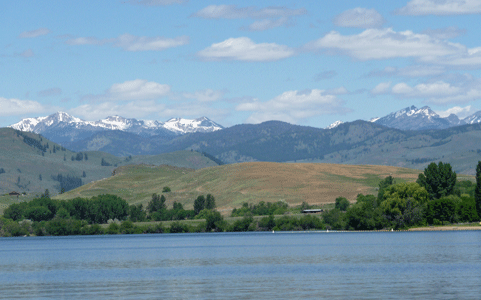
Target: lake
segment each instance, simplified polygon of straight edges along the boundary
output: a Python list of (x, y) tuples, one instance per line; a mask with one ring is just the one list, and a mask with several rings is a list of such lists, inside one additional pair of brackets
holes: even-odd
[(6, 299), (210, 299), (347, 299), (427, 299), (481, 299), (481, 231), (460, 231), (455, 232), (367, 232), (355, 233), (317, 232), (295, 233), (215, 233), (48, 237), (0, 238), (0, 299)]

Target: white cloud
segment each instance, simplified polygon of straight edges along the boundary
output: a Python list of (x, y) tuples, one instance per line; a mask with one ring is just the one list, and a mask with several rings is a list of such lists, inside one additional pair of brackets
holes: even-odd
[(295, 54), (294, 50), (286, 46), (273, 43), (263, 43), (257, 44), (247, 37), (242, 37), (238, 38), (230, 38), (222, 42), (214, 44), (207, 48), (197, 53), (199, 57), (205, 60), (229, 60), (252, 61), (273, 61), (283, 59), (294, 55)]
[(203, 103), (177, 103), (168, 105), (152, 100), (144, 100), (142, 101), (120, 102), (109, 102), (91, 103), (85, 104), (69, 110), (68, 112), (83, 119), (93, 121), (101, 119), (109, 116), (118, 115), (129, 118), (144, 119), (154, 119), (162, 121), (175, 117), (192, 118), (197, 118), (201, 116), (205, 116), (217, 120), (222, 119), (230, 113), (225, 109), (215, 109)]
[(371, 90), (371, 94), (376, 95), (384, 94), (388, 93), (391, 86), (391, 82), (386, 82), (382, 83), (379, 83), (376, 87)]
[(473, 69), (481, 67), (481, 47), (476, 48), (471, 48), (453, 55), (450, 55), (446, 57), (427, 57), (422, 59), (424, 62), (443, 65), (458, 68)]
[(261, 102), (256, 100), (239, 104), (236, 108), (237, 111), (250, 111), (254, 113), (247, 119), (247, 123), (258, 123), (270, 120), (279, 120), (294, 123), (320, 115), (345, 113), (350, 110), (342, 106), (343, 102), (334, 95), (328, 94), (322, 90), (314, 89), (305, 91), (288, 91), (266, 102)]
[(39, 113), (45, 111), (45, 108), (38, 102), (29, 100), (9, 99), (0, 97), (0, 116), (11, 116), (28, 114)]
[(289, 18), (283, 17), (282, 18), (276, 19), (275, 20), (267, 19), (256, 21), (248, 26), (246, 30), (253, 31), (262, 31), (282, 26), (283, 25), (288, 24), (289, 20)]
[(451, 39), (465, 34), (467, 30), (463, 29), (459, 29), (459, 28), (455, 26), (451, 26), (451, 27), (436, 29), (427, 29), (422, 32), (423, 33), (431, 36), (437, 39)]
[(154, 6), (162, 6), (176, 4), (182, 4), (188, 2), (188, 0), (131, 0), (126, 3), (128, 3), (134, 5)]
[(191, 99), (195, 99), (201, 102), (211, 102), (216, 101), (222, 98), (225, 93), (224, 91), (214, 90), (210, 89), (207, 89), (203, 90), (197, 91), (194, 93), (185, 93), (182, 95), (186, 98)]
[(330, 89), (325, 92), (326, 94), (335, 95), (340, 95), (349, 94), (349, 92), (344, 86), (340, 86), (342, 87)]
[(22, 32), (19, 36), (19, 38), (32, 38), (49, 34), (50, 32), (50, 30), (46, 28), (41, 28), (34, 30), (30, 31), (26, 31)]
[(481, 14), (481, 1), (477, 0), (411, 0), (406, 6), (395, 11), (397, 14), (406, 15), (453, 15), (476, 14)]
[(102, 45), (108, 43), (112, 41), (111, 39), (103, 39), (101, 40), (94, 37), (81, 37), (77, 38), (72, 38), (67, 40), (66, 43), (70, 45)]
[(458, 94), (461, 91), (459, 87), (454, 86), (449, 83), (441, 81), (430, 83), (425, 83), (419, 84), (413, 87), (410, 86), (405, 83), (399, 83), (393, 86), (392, 91), (394, 94), (402, 95), (405, 97), (420, 97), (424, 98), (429, 97), (433, 97)]
[(307, 14), (307, 12), (304, 8), (298, 9), (291, 9), (284, 7), (273, 6), (259, 9), (255, 7), (238, 7), (235, 5), (210, 5), (193, 14), (192, 16), (208, 19), (263, 19), (250, 24), (247, 28), (247, 30), (254, 31), (261, 31), (289, 24), (293, 17)]
[[(447, 79), (451, 79), (448, 81), (440, 80), (422, 83), (412, 86), (404, 82), (398, 83), (392, 87), (390, 91), (388, 86), (384, 83), (377, 86), (383, 85), (381, 90), (383, 94), (390, 93), (400, 98), (419, 98), (424, 99), (424, 102), (438, 105), (457, 104), (472, 102), (481, 99), (481, 79), (468, 74), (463, 76), (443, 76)], [(377, 94), (371, 91), (373, 95)], [(380, 94), (381, 92), (376, 93)]]
[(384, 18), (374, 9), (370, 9), (362, 8), (358, 7), (358, 8), (351, 9), (344, 12), (335, 17), (333, 21), (336, 26), (346, 27), (367, 28), (377, 28), (382, 26), (385, 22)]
[(189, 38), (185, 36), (178, 37), (174, 38), (156, 37), (139, 37), (128, 34), (123, 35), (118, 37), (115, 42), (114, 45), (123, 49), (127, 51), (159, 51), (164, 50), (168, 48), (176, 47), (188, 44)]
[(159, 112), (165, 109), (165, 105), (157, 103), (153, 100), (148, 100), (144, 101), (134, 101), (126, 103), (110, 102), (93, 103), (85, 104), (69, 110), (72, 115), (78, 116), (83, 119), (92, 121), (115, 115), (126, 116), (129, 118), (142, 118)]
[(331, 54), (343, 54), (360, 60), (387, 59), (401, 57), (408, 57), (428, 59), (457, 54), (465, 50), (465, 46), (436, 39), (426, 34), (417, 34), (411, 31), (396, 32), (390, 28), (384, 29), (368, 29), (357, 35), (343, 36), (339, 32), (333, 31), (321, 38), (306, 45), (307, 50), (320, 51), (324, 50)]
[(273, 18), (288, 17), (302, 15), (306, 14), (308, 12), (304, 9), (291, 9), (284, 7), (280, 7), (276, 6), (259, 9), (255, 7), (245, 7), (239, 8), (235, 5), (210, 5), (193, 14), (194, 17), (197, 17), (209, 19), (243, 19), (247, 18), (256, 19)]
[(368, 76), (382, 76), (380, 77), (389, 76), (412, 77), (422, 77), (438, 75), (442, 74), (446, 71), (445, 67), (441, 66), (423, 65), (416, 65), (414, 66), (410, 66), (402, 68), (393, 67), (389, 66), (384, 68), (383, 70), (377, 71), (371, 71)]
[(110, 44), (115, 47), (119, 47), (126, 51), (159, 51), (174, 47), (185, 45), (189, 43), (189, 38), (185, 36), (175, 37), (177, 38), (153, 37), (141, 37), (128, 34), (124, 34), (116, 38), (104, 39), (98, 39), (94, 37), (82, 37), (69, 39), (65, 42), (70, 45), (103, 45)]
[(126, 81), (122, 83), (117, 83), (112, 85), (104, 94), (98, 95), (88, 95), (84, 97), (84, 100), (109, 101), (117, 101), (140, 100), (157, 99), (165, 96), (170, 93), (170, 86), (165, 84), (161, 84), (154, 82), (148, 82), (147, 80), (138, 79), (130, 81)]
[(448, 117), (449, 115), (454, 114), (458, 116), (461, 119), (471, 115), (477, 111), (471, 106), (469, 105), (465, 107), (456, 106), (448, 109), (444, 111), (435, 111), (437, 114), (444, 118), (444, 117)]

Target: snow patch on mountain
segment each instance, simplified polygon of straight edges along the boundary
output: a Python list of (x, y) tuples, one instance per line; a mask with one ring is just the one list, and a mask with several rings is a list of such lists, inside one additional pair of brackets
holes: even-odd
[(108, 130), (134, 131), (141, 134), (143, 130), (152, 132), (164, 129), (172, 132), (176, 134), (183, 134), (197, 132), (210, 132), (223, 129), (223, 126), (216, 123), (205, 117), (191, 120), (192, 119), (174, 118), (164, 123), (154, 120), (142, 120), (130, 119), (119, 116), (110, 116), (104, 119), (97, 121), (86, 121), (63, 112), (58, 112), (47, 117), (29, 118), (23, 119), (19, 122), (9, 126), (14, 129), (22, 131), (41, 133), (54, 127), (74, 127), (80, 129), (93, 128), (100, 128)]
[(336, 121), (331, 124), (327, 127), (324, 129), (331, 129), (335, 128), (344, 123), (343, 121), (339, 120), (337, 121)]

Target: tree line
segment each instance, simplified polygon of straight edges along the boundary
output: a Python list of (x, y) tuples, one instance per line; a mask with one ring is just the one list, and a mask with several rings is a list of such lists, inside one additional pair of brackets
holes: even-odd
[(389, 176), (380, 182), (378, 196), (359, 194), (354, 205), (338, 206), (322, 215), (327, 228), (349, 230), (402, 229), (416, 226), (439, 225), (453, 223), (478, 221), (481, 214), (481, 162), (478, 163), (476, 178), (476, 184), (466, 181), (459, 182), (450, 164), (441, 162), (428, 164), (423, 173), (419, 174), (417, 181), (412, 183), (396, 183), (393, 177)]

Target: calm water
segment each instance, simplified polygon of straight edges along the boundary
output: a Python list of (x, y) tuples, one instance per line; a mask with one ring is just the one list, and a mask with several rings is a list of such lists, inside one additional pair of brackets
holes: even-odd
[(36, 298), (35, 299), (157, 299), (163, 298), (186, 299), (304, 299), (335, 298), (370, 299), (374, 298), (393, 299), (431, 298), (442, 299), (481, 299), (481, 231), (471, 232), (423, 232), (349, 233), (275, 233), (142, 235), (16, 238), (0, 238), (0, 299)]

